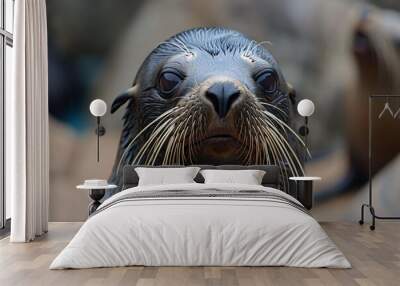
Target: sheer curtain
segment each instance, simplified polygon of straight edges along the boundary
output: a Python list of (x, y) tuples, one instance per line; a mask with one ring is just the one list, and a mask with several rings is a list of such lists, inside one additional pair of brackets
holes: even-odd
[(49, 160), (48, 127), (48, 99), (47, 28), (45, 0), (20, 0), (15, 2), (15, 22), (14, 45), (15, 67), (13, 75), (13, 93), (11, 97), (6, 99), (6, 187), (10, 188), (12, 204), (11, 209), (11, 233), (10, 242), (28, 242), (47, 231), (48, 223)]

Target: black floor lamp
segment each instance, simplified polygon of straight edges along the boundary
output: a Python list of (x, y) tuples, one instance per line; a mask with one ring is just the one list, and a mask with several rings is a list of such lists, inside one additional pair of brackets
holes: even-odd
[(97, 121), (97, 127), (95, 131), (95, 132), (97, 136), (97, 162), (99, 162), (99, 147), (100, 149), (99, 142), (99, 137), (104, 135), (106, 131), (104, 126), (101, 125), (101, 117), (104, 116), (107, 110), (107, 106), (105, 102), (100, 99), (96, 99), (91, 102), (91, 103), (89, 108), (92, 115), (96, 117)]

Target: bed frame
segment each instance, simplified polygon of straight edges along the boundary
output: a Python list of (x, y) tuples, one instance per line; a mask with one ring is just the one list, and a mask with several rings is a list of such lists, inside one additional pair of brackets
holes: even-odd
[[(263, 178), (262, 185), (266, 187), (270, 187), (282, 190), (280, 171), (279, 167), (275, 165), (250, 165), (246, 166), (238, 165), (191, 165), (205, 169), (237, 170), (256, 169), (265, 171), (266, 173)], [(123, 183), (122, 190), (138, 186), (139, 177), (135, 170), (136, 167), (146, 167), (150, 168), (154, 167), (161, 168), (171, 168), (185, 167), (181, 165), (150, 166), (146, 165), (126, 165), (123, 170)], [(309, 209), (313, 208), (312, 207), (312, 200), (307, 199), (307, 196), (303, 196), (298, 193), (297, 187), (293, 181), (289, 181), (289, 189), (287, 193), (300, 201), (304, 205)], [(204, 183), (204, 179), (200, 173), (193, 179), (198, 183)]]

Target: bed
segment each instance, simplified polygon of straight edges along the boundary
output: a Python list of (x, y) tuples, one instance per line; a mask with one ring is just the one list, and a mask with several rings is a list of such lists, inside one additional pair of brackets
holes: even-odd
[(122, 191), (107, 199), (84, 224), (72, 240), (50, 265), (50, 269), (113, 267), (134, 265), (155, 266), (277, 266), (351, 268), (350, 263), (299, 201), (290, 195), (280, 190), (279, 169), (275, 166), (198, 166), (203, 169), (257, 169), (266, 171), (260, 186), (231, 183), (203, 183), (201, 174), (196, 175), (195, 183), (138, 186), (139, 179), (134, 166), (127, 166), (124, 170)]

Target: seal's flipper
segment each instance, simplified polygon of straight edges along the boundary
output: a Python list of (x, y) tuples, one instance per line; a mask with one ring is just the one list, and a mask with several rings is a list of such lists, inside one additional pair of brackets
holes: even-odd
[(120, 107), (128, 101), (132, 99), (133, 99), (133, 95), (136, 93), (137, 87), (136, 85), (126, 91), (120, 95), (113, 101), (111, 109), (111, 114), (118, 110)]

